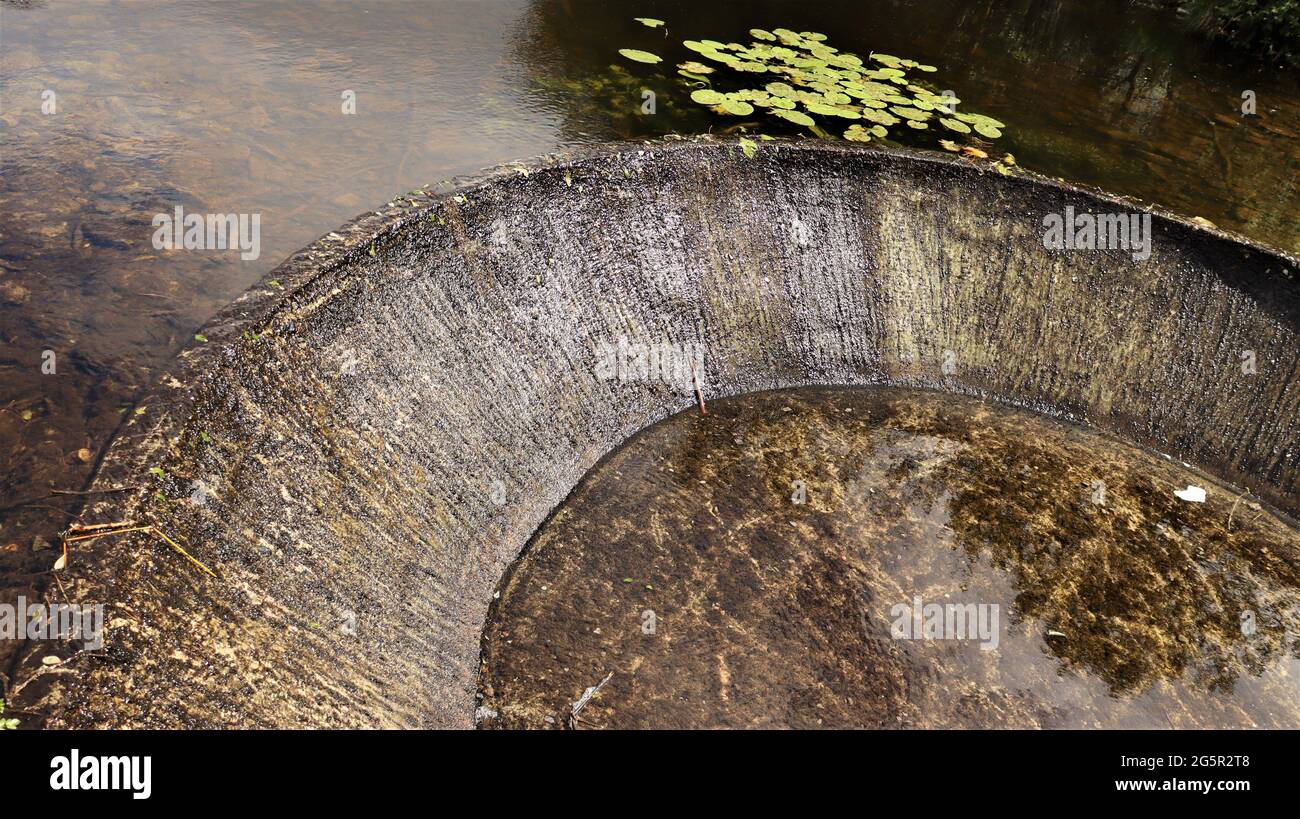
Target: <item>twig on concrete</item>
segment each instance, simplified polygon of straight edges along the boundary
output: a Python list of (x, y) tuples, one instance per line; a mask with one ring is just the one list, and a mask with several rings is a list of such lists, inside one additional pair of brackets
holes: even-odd
[(699, 406), (700, 414), (705, 416), (708, 414), (705, 405), (701, 389), (699, 383), (697, 366), (692, 363), (692, 377), (694, 390)]
[(112, 493), (126, 491), (130, 491), (143, 488), (140, 484), (132, 486), (114, 487), (109, 488), (88, 490), (73, 490), (51, 489), (51, 495), (86, 495), (106, 493)]
[(1227, 523), (1227, 531), (1231, 532), (1231, 529), (1236, 508), (1242, 499), (1250, 491), (1248, 487), (1243, 493), (1237, 497), (1231, 509)]
[(191, 555), (187, 551), (161, 531), (154, 527), (149, 527), (152, 531), (188, 560), (210, 576), (216, 578), (216, 574), (203, 563)]
[(88, 524), (74, 523), (69, 527), (69, 531), (86, 532), (113, 528), (133, 526), (136, 525), (131, 521), (117, 521), (117, 522), (94, 524)]
[(571, 712), (568, 719), (570, 728), (573, 728), (579, 719), (579, 715), (593, 697), (597, 695), (600, 691), (610, 680), (615, 672), (610, 671), (600, 683), (595, 686), (586, 688), (581, 697), (572, 706)]
[(72, 531), (89, 531), (89, 534), (82, 534), (71, 537), (65, 537), (62, 542), (63, 556), (56, 564), (56, 570), (66, 569), (68, 560), (68, 543), (92, 540), (105, 536), (137, 532), (146, 532), (157, 536), (189, 561), (211, 577), (216, 578), (216, 573), (192, 555), (175, 541), (155, 526), (138, 526), (129, 520), (111, 524), (99, 524), (81, 527)]

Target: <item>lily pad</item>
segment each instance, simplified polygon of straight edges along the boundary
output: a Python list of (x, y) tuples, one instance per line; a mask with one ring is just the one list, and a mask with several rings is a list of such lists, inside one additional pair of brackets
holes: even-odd
[(739, 116), (745, 116), (754, 113), (754, 108), (749, 102), (731, 97), (726, 97), (720, 104), (723, 111), (729, 114)]
[(853, 125), (843, 133), (844, 138), (851, 141), (864, 142), (869, 142), (871, 138), (870, 134), (859, 125)]
[(870, 109), (864, 109), (861, 115), (863, 119), (885, 126), (889, 126), (897, 124), (900, 120), (888, 112)]
[(655, 64), (661, 62), (662, 58), (652, 53), (634, 49), (620, 49), (619, 53), (626, 58), (637, 62), (649, 64)]
[(889, 110), (900, 117), (910, 121), (924, 121), (930, 117), (932, 113), (906, 106), (892, 106)]
[(806, 106), (809, 113), (825, 116), (839, 116), (851, 119), (857, 119), (861, 117), (856, 110), (846, 108), (842, 108), (824, 103), (813, 103)]
[(816, 123), (812, 118), (801, 112), (785, 110), (775, 110), (774, 114), (796, 124), (807, 127), (812, 126)]
[[(1002, 134), (1003, 124), (991, 118), (954, 110), (958, 100), (951, 90), (942, 92), (920, 75), (935, 73), (936, 67), (887, 53), (869, 53), (868, 60), (830, 45), (825, 34), (781, 28), (751, 28), (748, 42), (725, 42), (709, 39), (681, 41), (684, 47), (699, 54), (699, 58), (678, 63), (681, 85), (691, 90), (691, 101), (710, 107), (716, 114), (734, 116), (771, 115), (810, 130), (815, 136), (864, 142), (889, 137), (891, 128), (905, 121), (911, 133), (928, 132), (930, 120), (940, 122), (949, 133), (964, 134), (975, 132), (990, 139)], [(629, 59), (649, 63), (659, 62), (657, 55), (629, 49), (620, 52)], [(831, 117), (866, 122), (852, 125), (847, 131), (830, 130)], [(771, 74), (775, 82), (745, 82), (746, 75)], [(634, 18), (655, 29), (664, 23), (653, 18)], [(639, 81), (623, 70), (627, 84)], [(741, 151), (757, 137), (751, 133)]]

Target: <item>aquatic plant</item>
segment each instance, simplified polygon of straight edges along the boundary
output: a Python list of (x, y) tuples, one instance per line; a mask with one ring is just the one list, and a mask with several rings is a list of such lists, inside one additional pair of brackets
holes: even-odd
[[(865, 142), (898, 138), (903, 134), (947, 134), (978, 144), (1001, 137), (1005, 125), (992, 117), (957, 110), (961, 100), (951, 91), (941, 91), (921, 76), (936, 73), (937, 67), (889, 54), (872, 52), (866, 59), (828, 44), (826, 34), (781, 28), (751, 30), (749, 44), (711, 40), (684, 40), (681, 45), (693, 54), (676, 64), (679, 81), (689, 90), (690, 99), (721, 117), (748, 117), (757, 114), (779, 128), (783, 122), (807, 130), (820, 137)], [(619, 50), (628, 59), (645, 63), (659, 62), (659, 57), (632, 49)], [(981, 151), (964, 155), (988, 155)]]
[(662, 58), (652, 53), (634, 49), (620, 49), (619, 53), (623, 56), (629, 59), (637, 62), (653, 64), (661, 62)]
[(3, 718), (5, 703), (4, 699), (0, 699), (0, 730), (14, 730), (18, 728), (19, 722), (17, 719), (7, 718), (9, 719)]

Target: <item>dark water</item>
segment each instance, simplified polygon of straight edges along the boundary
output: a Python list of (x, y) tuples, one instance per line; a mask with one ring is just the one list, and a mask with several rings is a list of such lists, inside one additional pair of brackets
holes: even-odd
[[(1001, 145), (1028, 167), (1149, 200), (1291, 250), (1298, 249), (1300, 80), (1268, 66), (1245, 67), (1181, 34), (1170, 18), (1117, 2), (953, 0), (714, 3), (648, 0), (528, 0), (207, 3), (32, 0), (0, 3), (0, 455), (0, 588), (5, 597), (43, 581), (53, 557), (39, 548), (67, 523), (81, 498), (50, 491), (81, 489), (120, 420), (198, 325), (289, 253), (365, 209), (417, 186), (501, 162), (592, 142), (703, 130), (710, 124), (677, 85), (616, 57), (617, 47), (659, 48), (665, 35), (630, 20), (637, 15), (666, 19), (671, 37), (739, 38), (753, 25), (823, 31), (843, 50), (885, 51), (937, 65), (936, 83), (958, 90), (966, 105), (1008, 123)], [(195, 211), (261, 214), (260, 257), (242, 261), (236, 251), (161, 251), (153, 249), (151, 218), (180, 206)], [(1241, 94), (1249, 88), (1258, 96), (1259, 117), (1240, 117)], [(643, 86), (661, 94), (655, 116), (640, 113)], [(342, 113), (343, 91), (356, 92), (356, 115)], [(41, 112), (45, 91), (55, 92), (56, 112)], [(57, 372), (41, 372), (46, 350), (54, 352)]]
[[(1300, 533), (1201, 474), (1103, 435), (969, 398), (894, 389), (821, 388), (759, 393), (710, 402), (707, 417), (690, 410), (650, 427), (599, 464), (539, 531), (500, 587), (483, 638), (482, 704), (498, 715), (480, 725), (524, 728), (560, 725), (584, 689), (613, 674), (598, 700), (582, 711), (589, 725), (619, 728), (674, 727), (1295, 727), (1300, 714)], [(976, 614), (941, 631), (925, 632), (926, 607), (953, 605)], [(1203, 504), (1174, 494), (1191, 484), (1207, 490)]]

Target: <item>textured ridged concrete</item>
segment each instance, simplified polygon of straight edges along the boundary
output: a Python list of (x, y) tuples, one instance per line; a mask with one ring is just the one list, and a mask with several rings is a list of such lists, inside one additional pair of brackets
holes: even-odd
[[(615, 340), (704, 342), (706, 398), (795, 385), (899, 383), (981, 395), (1082, 421), (1161, 451), (1243, 486), (1291, 515), (1300, 514), (1300, 295), (1296, 260), (1157, 214), (1152, 258), (1137, 264), (1126, 250), (1063, 253), (1044, 249), (1042, 217), (1072, 204), (1080, 211), (1123, 212), (1136, 206), (1052, 182), (1000, 175), (965, 161), (815, 143), (764, 143), (753, 160), (723, 142), (682, 142), (616, 147), (497, 171), (450, 189), (407, 198), (355, 221), (292, 257), (207, 327), (109, 454), (98, 487), (148, 483), (146, 491), (106, 496), (85, 519), (152, 521), (221, 575), (208, 579), (156, 537), (115, 535), (76, 549), (64, 582), (73, 600), (109, 603), (109, 660), (83, 657), (27, 686), (20, 701), (49, 713), (51, 726), (471, 726), (481, 626), (494, 585), (533, 531), (596, 461), (635, 431), (693, 403), (692, 394), (660, 384), (601, 381), (595, 375), (595, 345)], [(1243, 375), (1239, 355), (1255, 350), (1258, 374)], [(216, 494), (191, 503), (196, 480)], [(955, 373), (940, 369), (947, 350), (954, 352)]]

